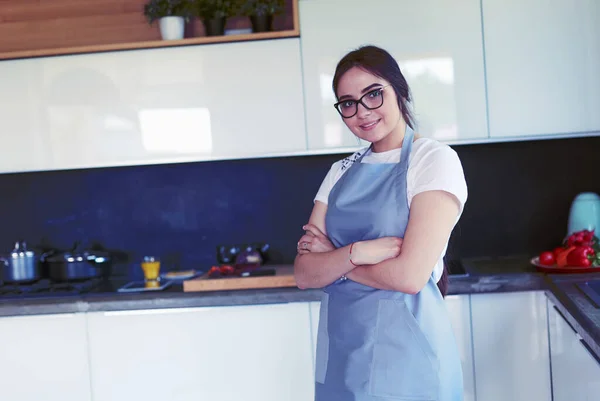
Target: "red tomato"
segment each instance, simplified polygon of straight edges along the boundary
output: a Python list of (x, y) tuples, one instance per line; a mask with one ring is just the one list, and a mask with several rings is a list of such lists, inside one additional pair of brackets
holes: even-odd
[(555, 264), (556, 262), (555, 258), (554, 253), (549, 251), (545, 251), (540, 254), (539, 259), (540, 264), (547, 266), (551, 266)]

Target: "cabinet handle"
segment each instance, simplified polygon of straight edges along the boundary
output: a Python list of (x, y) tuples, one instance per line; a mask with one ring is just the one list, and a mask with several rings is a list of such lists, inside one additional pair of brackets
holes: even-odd
[(562, 312), (554, 305), (553, 306), (553, 307), (556, 311), (562, 318), (573, 331), (579, 338), (579, 334), (572, 325), (566, 318)]
[(588, 344), (582, 339), (580, 339), (581, 344), (582, 344), (587, 351), (594, 359), (600, 366), (600, 357), (594, 353), (594, 352)]

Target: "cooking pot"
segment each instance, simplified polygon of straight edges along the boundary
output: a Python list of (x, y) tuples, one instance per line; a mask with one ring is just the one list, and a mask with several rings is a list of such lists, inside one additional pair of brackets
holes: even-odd
[(34, 251), (28, 250), (25, 241), (17, 241), (10, 255), (0, 257), (0, 265), (2, 272), (0, 276), (0, 281), (3, 280), (8, 283), (20, 283), (36, 281), (41, 278), (40, 258)]
[(51, 280), (60, 282), (67, 281), (87, 280), (88, 279), (102, 276), (104, 271), (110, 265), (110, 256), (107, 252), (88, 250), (81, 250), (79, 243), (75, 243), (72, 250), (66, 251), (51, 251), (42, 255), (42, 259), (46, 264), (48, 268), (48, 273)]

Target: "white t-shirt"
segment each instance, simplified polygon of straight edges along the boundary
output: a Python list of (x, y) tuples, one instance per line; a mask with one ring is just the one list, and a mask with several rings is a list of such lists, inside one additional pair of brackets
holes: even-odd
[[(443, 190), (455, 195), (459, 202), (459, 214), (456, 221), (457, 223), (463, 211), (468, 195), (467, 187), (461, 162), (454, 150), (448, 146), (430, 138), (419, 138), (413, 142), (407, 174), (407, 194), (409, 208), (414, 196), (422, 192), (433, 190)], [(329, 193), (337, 181), (360, 156), (367, 150), (367, 154), (362, 158), (362, 163), (399, 163), (401, 152), (400, 148), (384, 152), (373, 153), (366, 146), (352, 155), (333, 164), (321, 185), (314, 200), (327, 204)], [(433, 271), (433, 278), (437, 282), (443, 273), (443, 260), (448, 246), (447, 242)]]

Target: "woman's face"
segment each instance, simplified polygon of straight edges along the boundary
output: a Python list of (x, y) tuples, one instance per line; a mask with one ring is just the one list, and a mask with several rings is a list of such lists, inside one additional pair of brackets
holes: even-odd
[[(402, 118), (395, 92), (388, 82), (358, 67), (353, 67), (342, 76), (339, 81), (337, 91), (338, 102), (342, 102), (337, 108), (342, 110), (345, 115), (351, 115), (357, 106), (356, 113), (351, 117), (343, 119), (348, 128), (359, 138), (372, 143), (376, 143), (387, 137), (399, 124)], [(361, 98), (372, 110), (357, 101)], [(377, 107), (382, 102), (381, 107)]]

